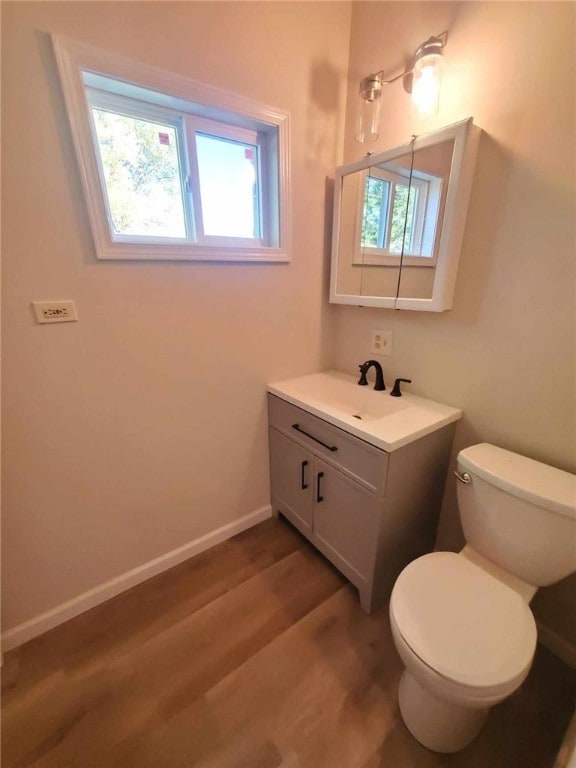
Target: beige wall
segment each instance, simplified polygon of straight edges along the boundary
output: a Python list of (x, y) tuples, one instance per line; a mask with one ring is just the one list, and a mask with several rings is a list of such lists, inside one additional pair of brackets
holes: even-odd
[[(367, 150), (353, 141), (358, 82), (363, 76), (382, 67), (392, 76), (406, 64), (418, 44), (433, 34), (449, 29), (444, 87), (439, 115), (423, 121), (410, 116), (409, 98), (398, 82), (383, 93), (381, 138), (367, 149), (377, 151), (406, 141), (414, 133), (423, 133), (472, 115), (483, 131), (453, 309), (443, 314), (336, 307), (336, 367), (352, 372), (369, 354), (370, 332), (373, 328), (394, 330), (393, 357), (383, 359), (387, 382), (398, 376), (413, 378), (412, 391), (463, 408), (465, 415), (457, 430), (455, 450), (478, 441), (489, 441), (571, 471), (576, 471), (575, 356), (575, 266), (574, 189), (575, 154), (574, 3), (355, 3), (353, 7), (345, 162), (357, 159)], [(574, 577), (537, 595), (536, 612), (549, 626), (576, 645), (574, 601), (576, 581)], [(454, 480), (449, 478), (438, 537), (440, 548), (459, 548), (463, 540), (456, 511)]]
[[(350, 22), (349, 3), (38, 2), (2, 4), (2, 96), (4, 313), (4, 446), (3, 567), (4, 626), (5, 630), (269, 503), (265, 382), (321, 369), (330, 361), (332, 337), (326, 325), (327, 260), (325, 216), (325, 180), (340, 159)], [(46, 35), (53, 31), (281, 108), (291, 113), (293, 251), (290, 265), (96, 262), (63, 105)], [(76, 324), (37, 326), (30, 315), (31, 300), (74, 298), (81, 320)]]

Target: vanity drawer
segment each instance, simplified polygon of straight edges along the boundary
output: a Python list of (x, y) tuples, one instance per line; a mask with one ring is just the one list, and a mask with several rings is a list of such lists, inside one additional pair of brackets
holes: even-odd
[(315, 454), (343, 471), (372, 492), (380, 496), (384, 496), (388, 458), (387, 453), (347, 433), (343, 430), (274, 395), (268, 394), (269, 424)]

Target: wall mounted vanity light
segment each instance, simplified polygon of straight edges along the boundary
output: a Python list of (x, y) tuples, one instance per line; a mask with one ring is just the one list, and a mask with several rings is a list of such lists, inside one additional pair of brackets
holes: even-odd
[(437, 113), (443, 68), (443, 50), (447, 40), (447, 31), (440, 35), (431, 37), (419, 46), (415, 53), (412, 68), (388, 80), (383, 80), (383, 70), (368, 76), (361, 81), (359, 90), (362, 101), (360, 110), (356, 140), (362, 143), (374, 141), (378, 137), (380, 121), (382, 87), (403, 79), (404, 89), (412, 95), (412, 103), (419, 114), (432, 114)]

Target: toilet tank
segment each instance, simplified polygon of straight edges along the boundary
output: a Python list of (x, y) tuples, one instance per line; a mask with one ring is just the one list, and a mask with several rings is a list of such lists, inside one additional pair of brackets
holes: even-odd
[(484, 443), (464, 449), (458, 456), (458, 472), (470, 475), (470, 483), (456, 483), (460, 516), (466, 540), (472, 548), (488, 559), (532, 585), (540, 587), (554, 583), (576, 570), (576, 476), (498, 447)]

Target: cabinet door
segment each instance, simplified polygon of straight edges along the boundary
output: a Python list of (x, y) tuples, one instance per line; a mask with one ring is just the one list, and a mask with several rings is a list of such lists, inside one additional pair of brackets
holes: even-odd
[(371, 580), (377, 543), (381, 510), (381, 501), (342, 474), (319, 459), (315, 459), (314, 472), (314, 485), (315, 499), (313, 532), (320, 548), (355, 584), (359, 585), (358, 575), (362, 581)]
[(313, 457), (310, 453), (293, 441), (287, 438), (272, 427), (270, 432), (270, 455), (271, 487), (273, 500), (281, 503), (283, 507), (280, 511), (287, 515), (297, 527), (310, 534), (312, 530), (313, 500)]

